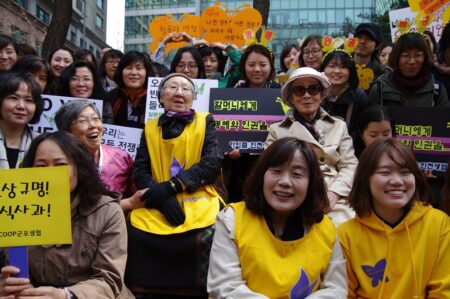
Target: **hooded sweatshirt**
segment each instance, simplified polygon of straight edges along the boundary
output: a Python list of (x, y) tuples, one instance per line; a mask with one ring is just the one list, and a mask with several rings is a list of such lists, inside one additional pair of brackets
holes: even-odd
[(393, 228), (386, 224), (374, 213), (367, 217), (357, 217), (344, 223), (338, 227), (338, 234), (344, 254), (347, 260), (347, 268), (349, 289), (347, 298), (450, 298), (450, 218), (444, 213), (429, 206), (416, 202), (401, 222)]

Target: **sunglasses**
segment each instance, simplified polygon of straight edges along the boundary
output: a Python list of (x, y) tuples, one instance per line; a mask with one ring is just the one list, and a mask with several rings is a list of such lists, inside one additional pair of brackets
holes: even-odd
[(293, 86), (292, 90), (295, 96), (304, 96), (307, 91), (309, 95), (314, 96), (318, 94), (322, 91), (322, 86), (319, 84), (315, 85), (311, 85), (307, 87), (301, 85), (295, 86)]

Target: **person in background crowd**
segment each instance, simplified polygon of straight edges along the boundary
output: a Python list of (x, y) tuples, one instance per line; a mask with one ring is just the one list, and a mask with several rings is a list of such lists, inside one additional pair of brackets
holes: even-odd
[(20, 57), (28, 55), (38, 56), (36, 49), (28, 44), (24, 43), (18, 43), (16, 49), (17, 47), (17, 53), (18, 57)]
[(276, 141), (264, 151), (246, 181), (244, 194), (245, 202), (231, 204), (217, 216), (215, 235), (211, 251), (208, 278), (208, 288), (211, 298), (347, 298), (347, 279), (345, 263), (333, 223), (325, 214), (329, 207), (326, 188), (312, 145), (304, 141), (288, 137)]
[(193, 47), (187, 46), (189, 47), (183, 47), (178, 49), (171, 63), (170, 68), (170, 73), (181, 73), (187, 76), (192, 79), (206, 79), (205, 69), (202, 57), (197, 49)]
[(59, 48), (54, 49), (51, 53), (48, 60), (52, 74), (52, 80), (48, 82), (47, 87), (47, 93), (53, 95), (58, 93), (59, 87), (58, 81), (61, 74), (65, 68), (74, 62), (74, 55), (71, 49), (63, 46)]
[(420, 170), (412, 153), (400, 141), (390, 138), (383, 140), (378, 140), (371, 144), (362, 154), (356, 171), (355, 178), (349, 200), (358, 217), (338, 226), (338, 235), (347, 263), (348, 285), (348, 298), (450, 298), (450, 277), (447, 272), (450, 267), (450, 218), (444, 213), (429, 206), (431, 195), (424, 177)]
[(284, 47), (280, 55), (280, 73), (286, 73), (286, 75), (291, 68), (291, 64), (294, 65), (294, 69), (298, 68), (298, 62), (300, 53), (301, 54), (299, 46), (295, 44), (288, 44), (288, 45)]
[(341, 118), (346, 122), (349, 133), (352, 137), (355, 130), (356, 122), (358, 116), (364, 108), (366, 108), (370, 103), (367, 95), (362, 89), (358, 88), (359, 82), (356, 67), (350, 54), (342, 50), (333, 50), (325, 55), (321, 66), (321, 70), (328, 78), (331, 84), (328, 94), (322, 102), (322, 106), (327, 113), (333, 116), (337, 116)]
[(432, 56), (428, 45), (422, 34), (417, 32), (410, 32), (399, 37), (395, 43), (389, 61), (389, 65), (394, 71), (380, 76), (374, 83), (370, 91), (369, 96), (371, 101), (380, 105), (414, 106), (417, 107), (450, 107), (446, 90), (441, 83), (436, 82), (433, 75), (430, 72), (432, 65)]
[(86, 148), (97, 168), (101, 179), (107, 190), (115, 192), (119, 192), (122, 196), (120, 203), (125, 213), (129, 212), (135, 204), (139, 203), (140, 198), (144, 191), (137, 191), (132, 178), (133, 161), (129, 154), (122, 150), (122, 149), (102, 144), (103, 128), (102, 120), (99, 112), (96, 106), (89, 101), (85, 100), (67, 101), (55, 114), (55, 122), (58, 130), (69, 132), (78, 139)]
[(322, 47), (322, 37), (318, 35), (309, 35), (303, 42), (300, 48), (299, 62), (299, 66), (303, 66), (312, 68), (319, 71), (321, 66), (323, 56)]
[(75, 52), (75, 61), (79, 61), (80, 60), (92, 63), (97, 69), (98, 65), (98, 64), (94, 54), (90, 51), (86, 49), (81, 49)]
[(116, 194), (106, 191), (99, 178), (90, 156), (86, 155), (84, 147), (68, 133), (61, 131), (51, 133), (45, 133), (37, 137), (32, 143), (23, 163), (23, 167), (46, 167), (67, 165), (69, 169), (70, 197), (72, 232), (72, 244), (58, 245), (34, 246), (28, 247), (28, 263), (30, 279), (12, 277), (22, 269), (12, 266), (6, 266), (1, 269), (2, 282), (0, 286), (0, 297), (5, 298), (46, 298), (61, 299), (71, 298), (86, 299), (90, 298), (109, 299), (119, 298), (130, 299), (134, 298), (123, 282), (127, 253), (127, 236), (125, 219)]
[(445, 86), (448, 96), (450, 93), (450, 22), (447, 24), (442, 32), (441, 38), (439, 41), (437, 55), (437, 63), (435, 63), (435, 67), (434, 72), (435, 78)]
[(206, 291), (206, 273), (209, 261), (209, 254), (214, 230), (213, 225), (220, 208), (221, 198), (212, 184), (217, 180), (220, 173), (222, 155), (219, 149), (215, 131), (215, 122), (211, 114), (196, 112), (191, 109), (196, 96), (195, 83), (188, 77), (179, 73), (173, 73), (164, 78), (160, 83), (158, 90), (158, 98), (165, 111), (161, 116), (146, 123), (135, 161), (134, 178), (138, 189), (148, 189), (141, 198), (141, 208), (133, 210), (130, 215), (128, 248), (129, 252), (126, 271), (126, 283), (138, 298), (208, 298)]
[(140, 52), (134, 51), (128, 51), (121, 59), (114, 75), (114, 80), (119, 86), (107, 93), (104, 99), (104, 103), (111, 103), (113, 108), (114, 124), (117, 125), (141, 128), (144, 128), (147, 89), (148, 77), (154, 77), (154, 72), (148, 56)]
[(219, 79), (223, 77), (225, 64), (226, 60), (225, 56), (223, 55), (222, 48), (218, 47), (213, 44), (203, 44), (196, 46), (202, 58), (205, 68), (206, 79)]
[(370, 23), (362, 23), (356, 27), (354, 35), (358, 40), (358, 45), (355, 50), (353, 58), (356, 65), (362, 68), (360, 72), (366, 69), (370, 70), (363, 73), (364, 81), (360, 81), (360, 87), (364, 89), (367, 93), (369, 91), (372, 84), (377, 78), (388, 71), (387, 67), (379, 61), (377, 54), (377, 50), (382, 40), (382, 35), (381, 30), (376, 24)]
[(301, 67), (293, 72), (288, 80), (281, 89), (282, 98), (291, 109), (286, 112), (286, 118), (282, 121), (271, 124), (269, 128), (265, 146), (268, 146), (277, 140), (286, 137), (294, 137), (312, 143), (319, 160), (320, 167), (326, 183), (330, 209), (328, 216), (332, 219), (336, 226), (344, 221), (353, 217), (354, 213), (347, 205), (346, 198), (350, 193), (353, 177), (357, 162), (354, 152), (352, 141), (345, 122), (328, 114), (321, 106), (322, 101), (331, 85), (326, 75), (308, 67)]
[(170, 70), (165, 65), (154, 62), (152, 62), (152, 67), (155, 73), (155, 76), (158, 77), (164, 77), (170, 74)]
[(124, 54), (120, 51), (115, 49), (111, 49), (105, 53), (102, 58), (99, 66), (99, 70), (101, 75), (103, 79), (103, 85), (104, 89), (108, 92), (117, 87), (117, 83), (114, 80), (114, 75), (120, 61)]
[(390, 138), (396, 136), (395, 128), (395, 124), (394, 120), (385, 107), (377, 105), (372, 105), (363, 110), (358, 116), (356, 127), (356, 131), (353, 140), (354, 142), (355, 154), (359, 159), (364, 149), (377, 140)]
[(4, 34), (0, 34), (0, 74), (1, 74), (9, 70), (16, 61), (18, 58), (17, 47), (16, 43), (13, 38), (9, 36)]
[(41, 58), (37, 56), (31, 55), (26, 55), (19, 58), (11, 69), (12, 72), (21, 72), (26, 73), (33, 78), (36, 83), (40, 86), (41, 93), (45, 93), (48, 81), (51, 81), (52, 74), (48, 62)]
[(392, 51), (392, 44), (390, 43), (384, 43), (386, 44), (381, 44), (380, 48), (380, 52), (378, 58), (382, 64), (383, 63), (385, 65), (389, 64), (388, 63), (389, 56)]
[(29, 76), (25, 73), (13, 72), (8, 72), (0, 75), (0, 169), (9, 169), (18, 168), (22, 161), (32, 141), (36, 136), (28, 125), (38, 123), (43, 110), (43, 102), (40, 95), (41, 91), (37, 83)]
[(437, 63), (437, 42), (435, 38), (433, 33), (428, 30), (427, 30), (423, 32), (423, 33), (431, 52), (432, 56), (432, 59), (433, 65), (436, 61)]

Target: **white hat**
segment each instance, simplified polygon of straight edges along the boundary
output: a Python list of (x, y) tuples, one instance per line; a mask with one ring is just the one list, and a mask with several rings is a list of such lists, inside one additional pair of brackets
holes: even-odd
[(307, 67), (300, 67), (292, 72), (288, 80), (283, 86), (281, 90), (281, 95), (284, 102), (288, 105), (292, 107), (291, 102), (290, 104), (289, 98), (291, 90), (291, 85), (296, 79), (309, 77), (317, 79), (321, 84), (323, 86), (324, 90), (328, 89), (331, 85), (328, 78), (323, 72), (319, 72), (313, 68)]

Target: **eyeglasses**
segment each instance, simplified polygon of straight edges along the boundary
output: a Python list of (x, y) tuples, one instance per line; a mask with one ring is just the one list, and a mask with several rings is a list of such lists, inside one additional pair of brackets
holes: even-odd
[(322, 50), (318, 48), (314, 48), (316, 49), (308, 50), (304, 50), (303, 53), (304, 56), (310, 56), (308, 55), (313, 54), (315, 56), (322, 52)]
[(111, 65), (118, 64), (119, 64), (120, 60), (121, 59), (110, 59), (112, 60), (108, 60), (106, 63)]
[(176, 91), (181, 90), (182, 93), (188, 95), (193, 93), (193, 90), (189, 88), (180, 86), (172, 85), (170, 85), (164, 88), (165, 89), (173, 93), (178, 92)]
[(70, 80), (70, 82), (77, 83), (88, 84), (93, 82), (93, 79), (89, 78), (84, 78), (72, 77)]
[(97, 125), (101, 123), (102, 122), (101, 118), (97, 116), (92, 116), (94, 117), (81, 117), (75, 120), (74, 121), (75, 124), (78, 124), (84, 126), (91, 123), (95, 125)]
[(198, 68), (198, 65), (196, 64), (177, 64), (176, 67), (178, 69), (184, 70), (186, 67), (190, 70), (193, 70)]
[(311, 85), (307, 87), (300, 85), (296, 86), (293, 86), (292, 89), (293, 94), (297, 96), (304, 96), (307, 91), (309, 95), (314, 96), (318, 94), (322, 91), (322, 86), (320, 85)]

